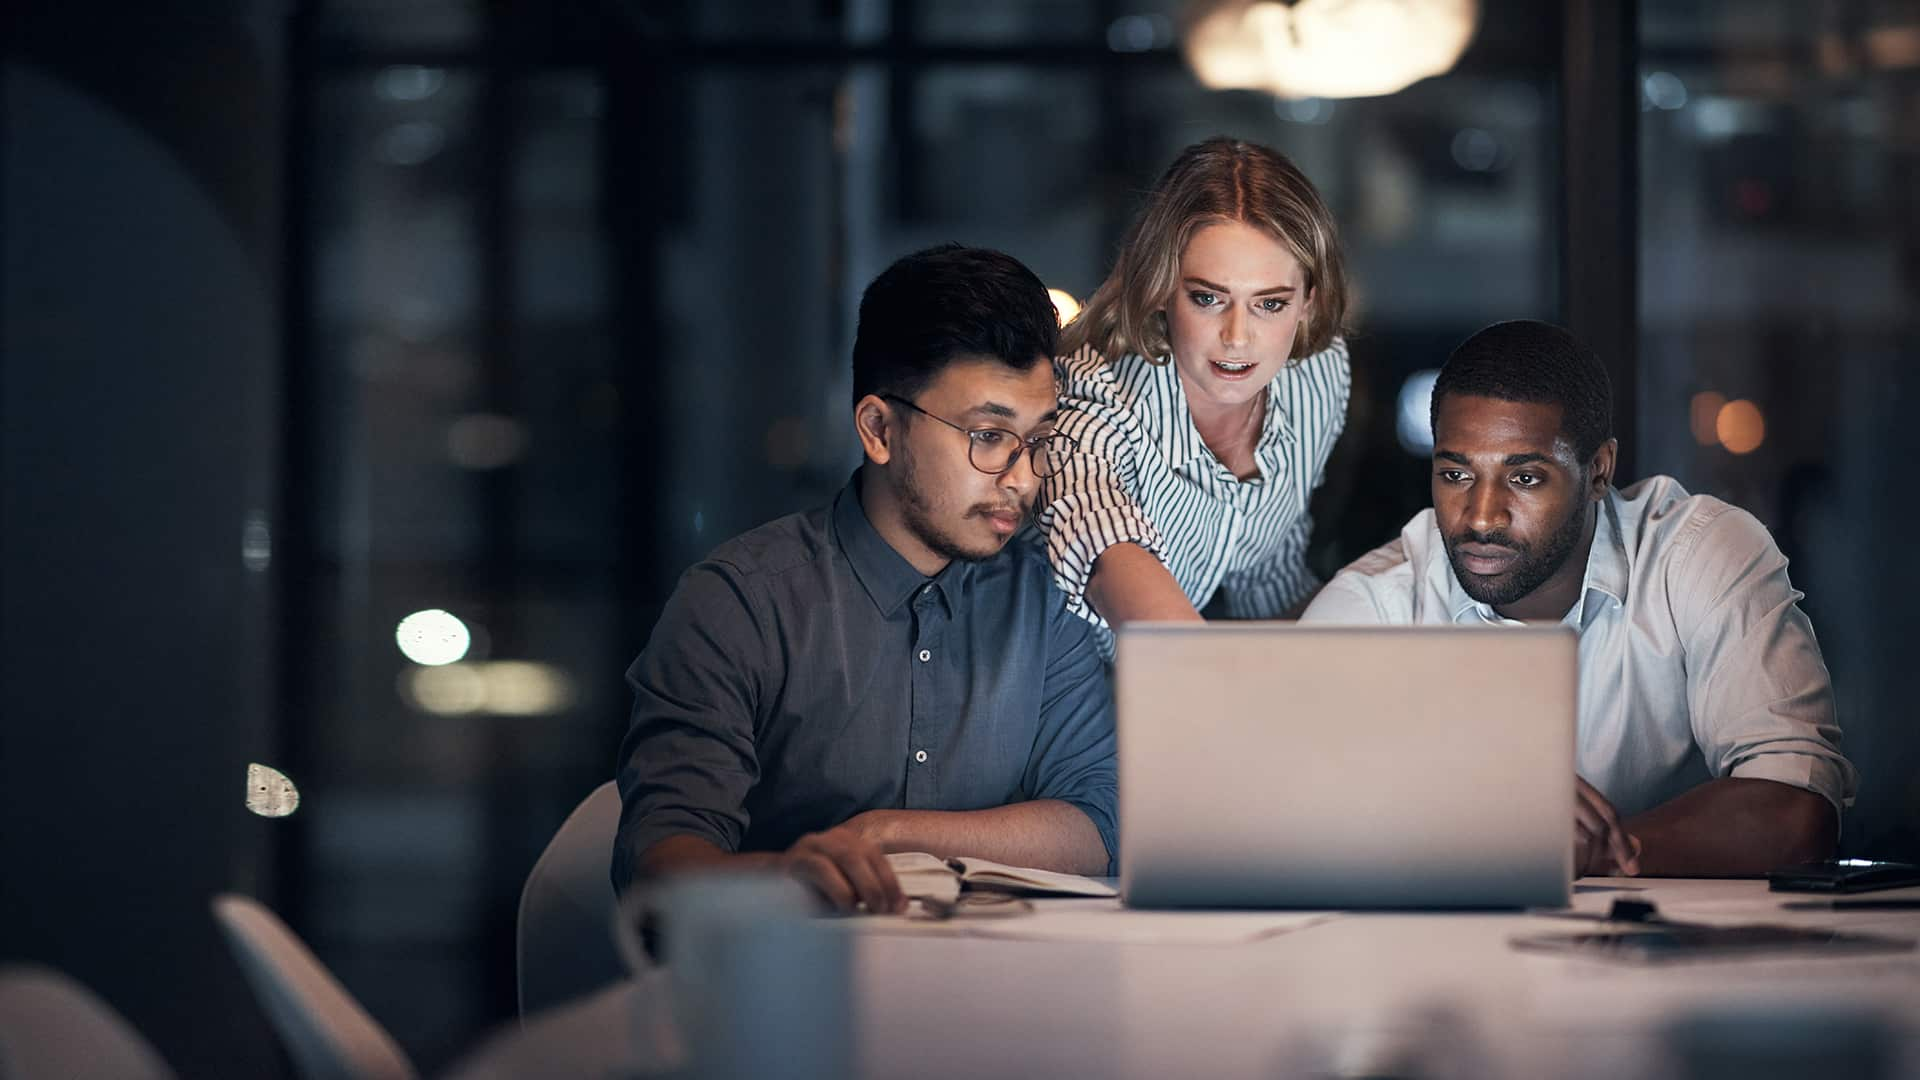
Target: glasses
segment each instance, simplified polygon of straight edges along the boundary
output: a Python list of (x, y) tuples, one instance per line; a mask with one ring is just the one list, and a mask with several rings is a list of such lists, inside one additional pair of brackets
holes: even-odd
[(1057, 473), (1077, 446), (1072, 438), (1057, 431), (1039, 433), (1025, 439), (1009, 429), (993, 427), (968, 429), (928, 411), (908, 399), (889, 393), (878, 395), (899, 403), (967, 435), (969, 440), (969, 462), (976, 470), (991, 475), (1001, 475), (1013, 468), (1023, 452), (1030, 452), (1030, 466), (1037, 477), (1049, 477)]

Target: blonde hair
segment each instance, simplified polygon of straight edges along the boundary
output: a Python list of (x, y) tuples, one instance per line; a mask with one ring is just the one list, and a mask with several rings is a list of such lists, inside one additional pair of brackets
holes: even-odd
[(1159, 179), (1130, 231), (1112, 272), (1061, 336), (1060, 351), (1069, 356), (1089, 344), (1109, 360), (1133, 353), (1162, 364), (1172, 352), (1164, 313), (1177, 292), (1180, 259), (1193, 236), (1206, 225), (1237, 221), (1263, 231), (1285, 247), (1303, 266), (1309, 298), (1289, 359), (1296, 361), (1326, 348), (1346, 329), (1347, 285), (1335, 222), (1313, 185), (1287, 158), (1266, 146), (1217, 136), (1186, 148)]

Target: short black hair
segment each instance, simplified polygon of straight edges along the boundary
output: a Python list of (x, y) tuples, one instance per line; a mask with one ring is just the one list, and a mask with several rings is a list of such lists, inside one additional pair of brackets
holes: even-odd
[(1584, 465), (1612, 435), (1612, 396), (1608, 374), (1595, 353), (1562, 327), (1535, 320), (1516, 320), (1497, 323), (1478, 331), (1455, 349), (1441, 369), (1433, 388), (1430, 420), (1436, 427), (1442, 400), (1448, 394), (1484, 397), (1513, 402), (1558, 404), (1562, 409), (1561, 432), (1568, 437)]
[(912, 253), (893, 263), (866, 288), (861, 301), (853, 353), (853, 402), (871, 394), (894, 394), (911, 400), (951, 362), (962, 357), (991, 357), (1024, 372), (1043, 359), (1051, 363), (1058, 343), (1058, 316), (1044, 284), (1030, 269), (1009, 255), (993, 250), (948, 244)]

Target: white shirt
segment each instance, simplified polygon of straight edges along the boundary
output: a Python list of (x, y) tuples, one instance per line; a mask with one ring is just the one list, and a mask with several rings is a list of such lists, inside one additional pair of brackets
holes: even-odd
[[(1711, 496), (1691, 496), (1672, 478), (1656, 476), (1609, 494), (1601, 506), (1581, 595), (1563, 621), (1579, 633), (1579, 695), (1576, 770), (1625, 816), (1650, 809), (1710, 779), (1732, 776), (1774, 780), (1817, 792), (1841, 809), (1853, 801), (1855, 773), (1842, 753), (1833, 692), (1813, 631), (1787, 576), (1787, 562), (1762, 524), (1750, 514)], [(1335, 576), (1302, 617), (1302, 622), (1493, 625), (1513, 623), (1465, 594), (1450, 566), (1431, 508), (1413, 517), (1397, 539), (1359, 559)]]
[(1042, 481), (1036, 522), (1046, 536), (1057, 585), (1068, 597), (1069, 608), (1093, 624), (1102, 652), (1111, 659), (1114, 643), (1108, 623), (1089, 607), (1084, 593), (1095, 561), (1107, 548), (1122, 542), (1136, 543), (1161, 559), (1196, 610), (1206, 607), (1218, 589), (1231, 618), (1272, 618), (1289, 610), (1320, 584), (1304, 563), (1313, 523), (1306, 507), (1344, 425), (1351, 380), (1346, 343), (1337, 338), (1329, 348), (1282, 369), (1267, 386), (1266, 409), (1254, 454), (1259, 476), (1241, 481), (1211, 453), (1195, 426), (1176, 367), (1129, 354), (1110, 363), (1090, 347), (1055, 361), (1061, 390), (1058, 430), (1076, 439), (1077, 449), (1060, 473)]

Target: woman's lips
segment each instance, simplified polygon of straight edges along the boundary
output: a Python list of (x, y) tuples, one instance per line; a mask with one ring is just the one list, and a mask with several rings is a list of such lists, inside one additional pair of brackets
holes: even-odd
[(1252, 362), (1236, 361), (1208, 360), (1209, 367), (1215, 376), (1230, 381), (1241, 381), (1251, 377), (1256, 365)]

